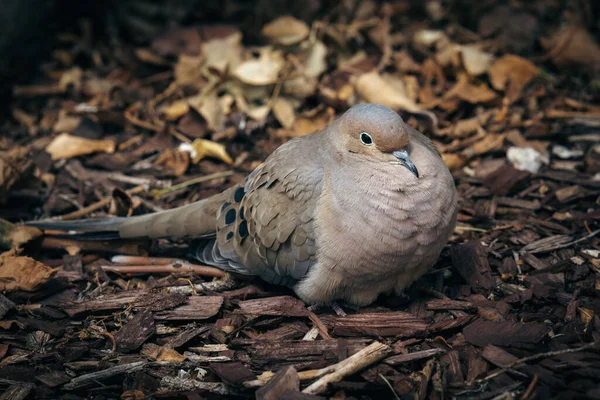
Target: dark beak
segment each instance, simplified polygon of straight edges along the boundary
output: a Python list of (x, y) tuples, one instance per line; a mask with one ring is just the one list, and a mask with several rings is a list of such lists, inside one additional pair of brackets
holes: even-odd
[(403, 166), (405, 166), (414, 176), (418, 178), (420, 176), (416, 167), (410, 159), (408, 152), (406, 150), (402, 150), (400, 151), (394, 151), (392, 152), (393, 156), (397, 158)]

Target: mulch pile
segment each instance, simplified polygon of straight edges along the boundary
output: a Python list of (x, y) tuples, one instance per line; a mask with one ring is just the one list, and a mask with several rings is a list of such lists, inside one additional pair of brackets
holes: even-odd
[[(213, 24), (192, 16), (169, 25), (156, 16), (169, 10), (168, 2), (154, 4), (154, 12), (120, 15), (139, 28), (135, 40), (112, 25), (84, 20), (57, 36), (50, 60), (41, 63), (34, 83), (14, 87), (9, 118), (0, 125), (0, 249), (0, 348), (0, 399), (169, 398), (355, 399), (483, 399), (600, 398), (600, 105), (598, 27), (594, 3), (582, 1), (569, 9), (554, 1), (512, 2), (508, 5), (480, 4), (470, 8), (444, 2), (345, 2), (333, 5), (315, 1), (296, 18), (281, 12), (260, 27), (232, 22)], [(135, 241), (90, 241), (22, 227), (20, 221), (57, 216), (63, 219), (137, 215), (178, 206), (210, 196), (240, 181), (281, 143), (324, 127), (348, 107), (359, 102), (386, 103), (435, 141), (455, 178), (460, 195), (458, 227), (436, 265), (401, 297), (382, 296), (368, 308), (308, 308), (286, 288), (212, 272), (186, 259), (186, 243)]]

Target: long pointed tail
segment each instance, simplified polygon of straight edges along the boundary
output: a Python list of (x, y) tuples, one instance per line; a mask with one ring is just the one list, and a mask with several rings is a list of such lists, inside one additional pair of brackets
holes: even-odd
[(173, 239), (207, 237), (215, 233), (217, 211), (230, 195), (231, 188), (222, 193), (194, 203), (173, 209), (150, 214), (132, 217), (123, 217), (106, 219), (65, 221), (55, 220), (29, 221), (24, 224), (44, 230), (57, 230), (75, 234), (79, 237), (94, 240), (102, 240), (122, 238), (169, 238)]

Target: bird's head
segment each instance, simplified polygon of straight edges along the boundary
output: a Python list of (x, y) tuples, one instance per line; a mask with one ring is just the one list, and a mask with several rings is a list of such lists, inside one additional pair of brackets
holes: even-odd
[(405, 167), (417, 178), (419, 177), (418, 170), (410, 158), (410, 137), (408, 127), (399, 115), (387, 106), (375, 104), (360, 104), (352, 107), (341, 116), (338, 122), (338, 133), (345, 151), (360, 156), (368, 157), (372, 160), (395, 164)]

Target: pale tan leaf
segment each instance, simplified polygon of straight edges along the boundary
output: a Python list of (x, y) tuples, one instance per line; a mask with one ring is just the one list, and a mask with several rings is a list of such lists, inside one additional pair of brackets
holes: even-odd
[(190, 107), (188, 103), (184, 100), (179, 100), (170, 104), (164, 108), (162, 112), (164, 116), (167, 121), (174, 121), (178, 119), (189, 112)]
[(472, 84), (466, 79), (460, 79), (448, 92), (444, 97), (446, 100), (455, 97), (473, 104), (488, 102), (497, 98), (497, 94), (484, 83), (478, 84)]
[(305, 39), (309, 33), (309, 28), (306, 23), (291, 16), (282, 16), (265, 25), (262, 30), (262, 35), (270, 41), (282, 45), (290, 45), (298, 43)]
[(213, 39), (202, 44), (202, 54), (205, 58), (204, 69), (208, 71), (214, 71), (223, 74), (228, 70), (232, 70), (242, 61), (242, 44), (241, 46), (242, 34), (239, 32), (235, 32), (225, 38)]
[(187, 99), (187, 103), (202, 116), (211, 130), (221, 130), (225, 122), (225, 115), (222, 108), (221, 103), (214, 92), (206, 94), (200, 94)]
[(326, 59), (327, 53), (327, 47), (320, 41), (315, 41), (310, 48), (307, 55), (304, 65), (304, 72), (306, 76), (315, 78), (319, 77), (322, 73), (326, 71), (327, 67)]
[(284, 65), (283, 57), (280, 52), (272, 51), (263, 51), (258, 59), (249, 60), (242, 63), (235, 69), (233, 75), (242, 82), (250, 85), (261, 86), (273, 84), (277, 82), (279, 74)]
[(31, 258), (18, 256), (18, 252), (14, 249), (13, 250), (0, 254), (0, 291), (14, 291), (18, 290), (33, 291), (37, 289), (55, 275), (59, 269), (53, 269)]
[(378, 72), (374, 71), (360, 75), (356, 80), (355, 87), (360, 97), (365, 101), (371, 103), (383, 104), (395, 110), (402, 109), (411, 112), (417, 112), (421, 111), (417, 104), (407, 97), (399, 85), (390, 80), (386, 81)]
[(204, 61), (204, 56), (192, 56), (181, 54), (179, 57), (177, 62), (174, 67), (175, 82), (180, 85), (193, 85), (201, 82), (202, 76), (202, 71), (201, 67)]
[(478, 48), (474, 46), (461, 46), (459, 50), (462, 57), (463, 66), (468, 73), (473, 76), (477, 76), (486, 73), (489, 69), (492, 63), (494, 58), (492, 54), (484, 52)]
[(292, 102), (285, 98), (280, 97), (274, 102), (273, 109), (273, 113), (275, 117), (281, 125), (285, 128), (291, 128), (294, 124), (296, 116), (295, 115), (295, 111)]
[(62, 159), (67, 159), (96, 152), (100, 152), (113, 153), (115, 150), (115, 142), (111, 140), (95, 140), (74, 136), (67, 133), (63, 133), (54, 138), (54, 139), (45, 149), (51, 156), (53, 160)]

